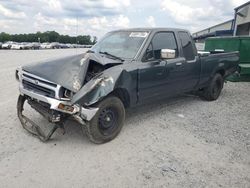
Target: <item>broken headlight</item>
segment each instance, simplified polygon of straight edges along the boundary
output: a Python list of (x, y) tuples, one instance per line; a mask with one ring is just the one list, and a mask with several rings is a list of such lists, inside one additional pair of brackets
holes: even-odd
[(63, 87), (60, 89), (59, 96), (60, 98), (66, 100), (70, 100), (73, 96), (74, 93), (71, 91)]

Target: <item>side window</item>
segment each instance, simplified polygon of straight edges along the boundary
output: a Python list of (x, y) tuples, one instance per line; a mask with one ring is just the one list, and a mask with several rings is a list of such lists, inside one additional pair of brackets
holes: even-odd
[(154, 60), (154, 53), (153, 49), (152, 42), (151, 42), (148, 47), (145, 54), (145, 58), (143, 59), (148, 60)]
[(183, 50), (183, 54), (187, 61), (192, 60), (194, 60), (195, 56), (193, 47), (191, 42), (191, 38), (188, 33), (184, 32), (179, 32), (179, 35), (181, 42)]
[(151, 42), (146, 51), (146, 53), (143, 59), (145, 60), (143, 61), (156, 60), (161, 59), (161, 49), (171, 49), (176, 50), (176, 54), (178, 54), (177, 50), (177, 46), (174, 34), (171, 32), (160, 32), (155, 34)]

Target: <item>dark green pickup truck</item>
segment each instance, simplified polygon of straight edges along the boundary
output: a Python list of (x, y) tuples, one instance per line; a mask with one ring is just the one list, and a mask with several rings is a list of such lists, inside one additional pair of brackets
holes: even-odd
[[(20, 94), (17, 106), (18, 116), (24, 128), (44, 141), (48, 140), (57, 128), (63, 128), (64, 121), (68, 118), (73, 118), (80, 123), (90, 140), (96, 143), (103, 143), (111, 140), (118, 135), (122, 127), (125, 117), (125, 108), (131, 107), (161, 98), (173, 96), (180, 93), (198, 91), (200, 96), (209, 101), (216, 100), (219, 96), (224, 84), (224, 78), (233, 73), (237, 70), (239, 60), (239, 56), (238, 52), (223, 53), (202, 53), (198, 54), (193, 41), (188, 31), (179, 29), (155, 28), (139, 28), (135, 29), (130, 29), (114, 31), (107, 34), (85, 54), (24, 66), (16, 70), (16, 77), (19, 81), (19, 86)], [(48, 134), (44, 134), (40, 127), (23, 114), (25, 100), (34, 109), (46, 117), (49, 121), (54, 123), (54, 126)]]

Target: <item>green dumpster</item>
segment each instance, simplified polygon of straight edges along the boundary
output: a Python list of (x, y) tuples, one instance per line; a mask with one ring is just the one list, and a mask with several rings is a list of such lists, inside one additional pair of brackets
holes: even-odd
[(227, 80), (236, 82), (237, 81), (250, 81), (250, 37), (248, 36), (237, 36), (235, 37), (231, 36), (229, 37), (219, 37), (207, 38), (205, 42), (205, 51), (207, 51), (224, 50), (225, 52), (238, 51), (239, 51), (240, 57), (240, 65), (239, 63), (240, 70), (240, 74), (235, 74), (228, 77), (227, 76)]

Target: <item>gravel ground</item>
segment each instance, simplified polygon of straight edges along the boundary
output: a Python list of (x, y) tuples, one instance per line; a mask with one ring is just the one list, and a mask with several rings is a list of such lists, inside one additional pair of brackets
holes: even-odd
[(0, 117), (0, 187), (123, 187), (250, 187), (250, 83), (227, 83), (219, 99), (213, 102), (203, 101), (194, 96), (180, 96), (128, 110), (125, 124), (121, 133), (115, 140), (103, 145), (94, 145), (82, 134), (80, 126), (73, 122), (68, 122), (66, 126), (66, 134), (57, 133), (49, 143), (43, 143), (26, 132), (21, 126), (16, 114), (16, 103), (18, 95), (18, 85), (14, 77), (14, 71), (18, 66), (49, 58), (60, 57), (83, 52), (83, 49), (68, 49), (63, 50), (13, 51), (0, 51), (0, 89), (0, 106), (1, 110)]

